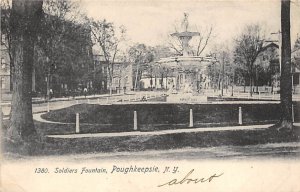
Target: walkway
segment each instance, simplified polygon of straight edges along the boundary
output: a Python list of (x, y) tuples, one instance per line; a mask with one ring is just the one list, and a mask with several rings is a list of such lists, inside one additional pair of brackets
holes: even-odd
[(108, 133), (99, 133), (79, 134), (58, 135), (49, 135), (46, 137), (55, 138), (60, 138), (64, 139), (75, 138), (99, 138), (114, 137), (135, 136), (145, 136), (164, 135), (169, 134), (184, 133), (188, 133), (195, 132), (193, 133), (200, 132), (223, 131), (232, 130), (230, 131), (237, 130), (246, 130), (261, 129), (265, 129), (271, 126), (272, 126), (272, 124), (269, 124), (265, 125), (259, 125), (241, 126), (221, 127), (200, 128), (189, 128), (170, 130), (155, 131), (147, 132), (142, 132), (138, 131), (132, 132), (128, 132)]
[(64, 125), (70, 124), (74, 124), (75, 126), (75, 123), (66, 123), (51, 121), (49, 121), (42, 118), (41, 115), (46, 114), (44, 113), (35, 113), (37, 114), (33, 114), (33, 119), (40, 122), (44, 123), (55, 124), (66, 124)]
[[(99, 138), (114, 137), (135, 136), (147, 136), (172, 134), (181, 133), (202, 132), (223, 131), (245, 130), (261, 129), (265, 129), (273, 125), (274, 124), (265, 124), (263, 125), (258, 125), (236, 126), (217, 127), (201, 128), (186, 128), (170, 130), (153, 131), (145, 132), (136, 131), (130, 132), (107, 133), (99, 133), (77, 134), (55, 135), (49, 135), (46, 137), (55, 138)], [(33, 114), (33, 119), (40, 122), (46, 123), (57, 124), (74, 125), (74, 130), (75, 128), (75, 123), (66, 123), (50, 121), (44, 119), (40, 116), (45, 113), (36, 113), (38, 114)], [(300, 126), (300, 123), (294, 123), (295, 126)]]

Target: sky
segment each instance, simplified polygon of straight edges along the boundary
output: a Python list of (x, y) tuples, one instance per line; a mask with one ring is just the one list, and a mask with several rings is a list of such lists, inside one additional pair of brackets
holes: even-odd
[[(238, 35), (246, 24), (258, 23), (263, 26), (267, 38), (275, 40), (279, 37), (270, 33), (280, 31), (280, 0), (255, 0), (250, 1), (240, 0), (229, 1), (215, 0), (157, 0), (107, 0), (103, 1), (89, 0), (81, 0), (81, 8), (90, 17), (97, 19), (106, 19), (111, 22), (114, 22), (117, 26), (124, 25), (127, 30), (127, 41), (133, 43), (144, 43), (151, 46), (160, 45), (165, 43), (168, 34), (174, 32), (174, 25), (182, 21), (184, 12), (189, 13), (189, 25), (192, 32), (197, 28), (206, 29), (210, 26), (213, 26), (214, 37), (210, 44), (215, 44), (219, 43), (224, 44), (232, 42), (232, 39), (238, 36)], [(291, 34), (292, 42), (294, 42), (298, 32), (300, 36), (300, 0), (294, 0), (291, 5), (291, 15), (292, 25)]]

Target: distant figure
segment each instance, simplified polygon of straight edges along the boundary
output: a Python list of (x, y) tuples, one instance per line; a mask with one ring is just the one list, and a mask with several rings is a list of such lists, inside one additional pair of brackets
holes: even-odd
[(87, 94), (87, 88), (83, 88), (85, 89), (83, 90), (85, 98), (86, 98)]
[(73, 99), (75, 99), (76, 91), (77, 90), (73, 89), (72, 92)]
[(53, 90), (51, 88), (49, 91), (49, 98), (50, 100), (53, 96)]
[(147, 101), (146, 97), (144, 95), (141, 100), (142, 101)]

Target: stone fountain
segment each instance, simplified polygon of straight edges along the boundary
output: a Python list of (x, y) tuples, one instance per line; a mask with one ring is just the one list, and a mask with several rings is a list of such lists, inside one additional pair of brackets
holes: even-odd
[(207, 101), (207, 97), (203, 94), (199, 94), (203, 88), (208, 87), (209, 81), (205, 74), (206, 69), (209, 63), (214, 60), (210, 57), (206, 57), (194, 56), (189, 44), (190, 41), (193, 37), (201, 35), (199, 32), (194, 32), (188, 31), (189, 22), (188, 21), (188, 14), (184, 13), (184, 18), (182, 24), (183, 31), (170, 34), (172, 37), (177, 38), (180, 42), (182, 46), (182, 55), (178, 56), (170, 57), (161, 59), (157, 62), (160, 66), (172, 71), (172, 76), (169, 80), (169, 95), (167, 98), (167, 102), (202, 102)]

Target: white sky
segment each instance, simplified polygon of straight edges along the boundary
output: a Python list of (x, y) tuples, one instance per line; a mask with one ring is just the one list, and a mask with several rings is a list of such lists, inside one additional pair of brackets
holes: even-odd
[[(210, 0), (137, 0), (108, 0), (104, 1), (88, 0), (82, 0), (81, 6), (88, 16), (97, 19), (102, 19), (106, 18), (109, 21), (114, 22), (117, 26), (124, 25), (127, 30), (127, 36), (131, 43), (144, 43), (147, 45), (153, 45), (164, 44), (166, 35), (173, 32), (175, 22), (180, 22), (183, 18), (183, 12), (189, 13), (189, 23), (192, 30), (194, 26), (206, 27), (210, 25), (214, 25), (214, 32), (216, 35), (214, 43), (219, 43), (230, 42), (241, 30), (245, 24), (254, 23), (260, 23), (265, 27), (267, 36), (276, 40), (277, 36), (268, 34), (280, 30), (280, 0), (255, 0), (249, 1), (236, 0), (232, 1)], [(291, 14), (292, 16), (292, 46), (298, 32), (300, 35), (300, 0), (295, 0), (292, 4)]]

